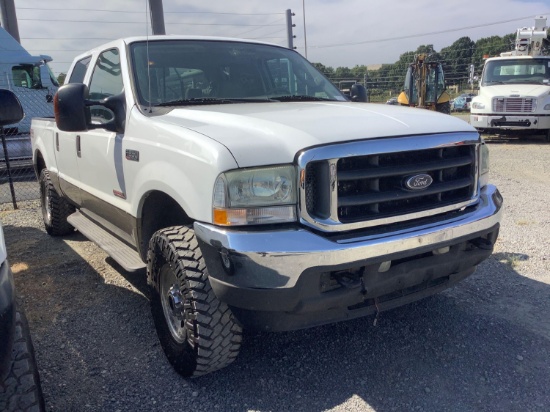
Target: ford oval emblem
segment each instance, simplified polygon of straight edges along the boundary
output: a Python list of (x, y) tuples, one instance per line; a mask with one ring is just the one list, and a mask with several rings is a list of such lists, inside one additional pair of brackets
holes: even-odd
[(425, 189), (430, 186), (433, 182), (432, 177), (428, 174), (419, 174), (406, 178), (405, 183), (406, 188), (412, 190), (421, 190)]

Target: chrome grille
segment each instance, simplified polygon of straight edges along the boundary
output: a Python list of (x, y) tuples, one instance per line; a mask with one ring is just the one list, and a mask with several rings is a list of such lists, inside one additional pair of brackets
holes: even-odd
[[(479, 141), (477, 133), (474, 140), (438, 145), (437, 138), (427, 136), (426, 139), (434, 139), (431, 147), (421, 148), (426, 142), (417, 137), (371, 141), (345, 144), (338, 148), (314, 149), (299, 158), (311, 160), (303, 163), (303, 179), (301, 184), (302, 216), (306, 222), (323, 230), (335, 231), (393, 223), (455, 210), (477, 201), (476, 155)], [(413, 190), (406, 187), (405, 182), (413, 176), (428, 174), (433, 181), (426, 189)], [(405, 143), (401, 148), (399, 142)], [(445, 138), (438, 137), (444, 142)]]
[(535, 109), (535, 98), (513, 98), (493, 98), (493, 111), (501, 113), (532, 113)]

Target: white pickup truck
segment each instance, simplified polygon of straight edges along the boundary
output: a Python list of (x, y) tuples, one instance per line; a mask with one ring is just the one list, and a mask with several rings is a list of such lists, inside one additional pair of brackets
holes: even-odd
[(98, 244), (127, 271), (137, 271), (145, 267), (150, 288), (152, 313), (162, 347), (175, 369), (184, 376), (199, 376), (230, 364), (238, 354), (243, 327), (277, 331), (298, 329), (377, 313), (441, 291), (474, 272), (476, 266), (490, 255), (498, 235), (502, 201), (499, 191), (488, 183), (488, 151), (476, 130), (462, 120), (426, 110), (364, 103), (364, 88), (352, 87), (350, 101), (297, 52), (271, 44), (223, 38), (158, 36), (117, 40), (76, 57), (55, 99), (56, 119), (32, 119), (33, 162), (40, 182), (43, 218), (48, 234), (66, 235), (76, 229)]

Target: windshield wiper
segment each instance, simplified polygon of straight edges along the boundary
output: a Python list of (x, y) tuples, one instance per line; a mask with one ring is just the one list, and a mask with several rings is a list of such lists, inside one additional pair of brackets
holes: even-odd
[(172, 106), (200, 105), (222, 104), (239, 103), (248, 103), (269, 102), (274, 100), (268, 99), (260, 99), (238, 98), (223, 98), (205, 97), (201, 98), (181, 99), (170, 101), (160, 103), (155, 105), (155, 107)]
[(304, 95), (285, 95), (281, 96), (278, 96), (270, 97), (271, 100), (275, 100), (280, 102), (301, 101), (335, 101), (335, 99), (323, 98), (314, 96)]

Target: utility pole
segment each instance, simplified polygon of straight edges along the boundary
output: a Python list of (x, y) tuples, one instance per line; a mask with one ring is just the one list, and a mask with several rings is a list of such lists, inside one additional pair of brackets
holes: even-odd
[(294, 50), (293, 40), (296, 36), (293, 35), (293, 28), (296, 25), (292, 23), (292, 16), (294, 16), (294, 12), (293, 14), (290, 9), (287, 9), (286, 12), (287, 37), (288, 39), (288, 48), (292, 50), (293, 48)]
[(306, 29), (306, 25), (305, 6), (305, 0), (303, 0), (303, 23), (304, 39), (305, 55), (306, 60), (307, 58), (307, 42)]
[(150, 16), (151, 20), (152, 32), (153, 35), (165, 35), (166, 33), (165, 29), (163, 7), (162, 0), (149, 0)]
[(6, 31), (18, 42), (20, 43), (20, 39), (17, 20), (16, 11), (15, 7), (14, 0), (0, 0), (0, 10), (2, 19), (1, 24)]

